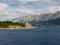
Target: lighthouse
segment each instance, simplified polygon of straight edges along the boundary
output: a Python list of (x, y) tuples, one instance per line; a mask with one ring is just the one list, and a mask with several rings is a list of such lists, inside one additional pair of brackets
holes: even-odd
[(29, 18), (30, 17), (26, 16), (26, 29), (33, 29), (38, 27), (33, 27), (29, 22)]
[(33, 25), (29, 24), (29, 18), (30, 17), (26, 16), (26, 29), (32, 28), (32, 26)]

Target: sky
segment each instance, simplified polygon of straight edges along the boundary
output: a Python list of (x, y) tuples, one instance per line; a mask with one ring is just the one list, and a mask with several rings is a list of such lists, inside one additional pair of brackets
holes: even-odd
[(1, 22), (3, 20), (10, 20), (14, 18), (16, 18), (27, 15), (36, 15), (46, 13), (54, 13), (58, 11), (60, 11), (60, 0), (0, 0), (0, 18)]

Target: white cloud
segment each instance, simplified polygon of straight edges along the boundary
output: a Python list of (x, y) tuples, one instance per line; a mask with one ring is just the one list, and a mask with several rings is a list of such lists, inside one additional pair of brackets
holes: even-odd
[(54, 13), (58, 11), (60, 11), (60, 6), (50, 6), (52, 7), (48, 7), (47, 10), (48, 10), (52, 13)]
[(9, 7), (7, 4), (1, 3), (0, 4), (0, 10), (5, 9)]
[[(27, 6), (28, 5), (21, 6), (21, 5), (15, 8), (10, 7), (7, 3), (0, 3), (0, 20), (7, 20), (8, 19), (9, 20), (13, 18), (22, 16), (26, 14), (32, 14), (36, 15), (34, 14), (38, 15), (36, 14), (46, 13), (50, 13), (58, 11), (60, 11), (60, 6), (56, 6), (52, 5), (48, 6), (45, 8), (39, 8), (39, 9)], [(18, 0), (23, 3), (32, 2), (40, 2), (38, 3), (42, 2), (49, 2), (49, 3), (53, 0)], [(43, 7), (42, 4), (41, 6)], [(38, 5), (40, 4), (36, 4)], [(33, 4), (32, 6), (34, 6)]]
[(34, 2), (60, 2), (60, 0), (24, 0), (22, 1)]
[(34, 2), (50, 2), (50, 0), (17, 0), (20, 1), (22, 3)]
[(38, 15), (36, 14), (46, 13), (50, 13), (58, 11), (60, 11), (60, 6), (52, 6), (42, 9), (38, 9), (26, 7), (22, 6), (24, 7), (12, 8), (8, 6), (10, 5), (4, 4), (0, 4), (0, 20), (7, 20), (8, 19), (9, 20), (13, 18), (23, 16), (25, 14), (29, 14), (27, 15), (32, 14), (36, 15), (34, 14)]
[(29, 14), (34, 14), (38, 12), (35, 10), (36, 9), (24, 7), (20, 7), (18, 8), (17, 8), (14, 10), (18, 11)]
[(18, 0), (21, 2), (36, 2), (40, 0), (38, 0)]
[(54, 13), (58, 11), (60, 11), (60, 6), (49, 6), (49, 7), (41, 9), (35, 9), (42, 14), (43, 13), (47, 13), (45, 14), (50, 13)]
[(16, 15), (18, 15), (15, 10), (10, 7), (8, 7), (10, 6), (4, 3), (0, 3), (0, 20), (9, 20), (15, 17), (19, 17)]
[(12, 20), (10, 19), (17, 17), (15, 18), (22, 16), (26, 14), (37, 14), (40, 13), (36, 10), (32, 8), (26, 7), (24, 7), (12, 8), (8, 5), (4, 3), (1, 3), (0, 6), (0, 20)]

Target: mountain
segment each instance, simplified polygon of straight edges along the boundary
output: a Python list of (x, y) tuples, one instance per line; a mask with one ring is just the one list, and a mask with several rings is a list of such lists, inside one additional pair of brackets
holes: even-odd
[(49, 23), (50, 20), (51, 22), (57, 20), (58, 20), (58, 17), (60, 20), (60, 11), (55, 12), (57, 13), (51, 13), (45, 14), (33, 15), (28, 15), (26, 19), (26, 16), (21, 17), (13, 19), (12, 20), (12, 21), (21, 22), (26, 22), (26, 21), (28, 17), (29, 22), (34, 25), (40, 25), (45, 23), (43, 22), (47, 23), (45, 22)]
[[(45, 21), (48, 22), (48, 24), (56, 25), (60, 25), (60, 17), (52, 20)], [(46, 23), (45, 22), (45, 24), (46, 24)]]

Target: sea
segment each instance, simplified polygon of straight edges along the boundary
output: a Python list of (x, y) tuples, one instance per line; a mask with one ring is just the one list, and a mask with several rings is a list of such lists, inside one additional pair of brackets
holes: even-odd
[(60, 45), (60, 25), (46, 25), (44, 26), (39, 27), (41, 28), (35, 29), (27, 29), (29, 30), (23, 29), (25, 30), (17, 29), (0, 29), (0, 45)]

